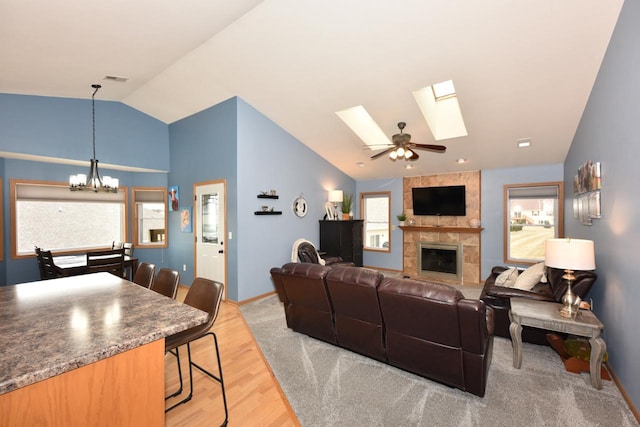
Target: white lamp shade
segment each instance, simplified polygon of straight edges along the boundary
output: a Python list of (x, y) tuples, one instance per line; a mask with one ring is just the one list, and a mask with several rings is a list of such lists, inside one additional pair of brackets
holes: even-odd
[(341, 190), (330, 190), (329, 192), (329, 196), (328, 201), (334, 203), (341, 203), (343, 200), (343, 191)]
[(589, 240), (562, 238), (550, 239), (546, 240), (545, 255), (545, 265), (551, 267), (560, 269), (581, 270), (594, 270), (596, 267), (595, 263), (594, 242)]

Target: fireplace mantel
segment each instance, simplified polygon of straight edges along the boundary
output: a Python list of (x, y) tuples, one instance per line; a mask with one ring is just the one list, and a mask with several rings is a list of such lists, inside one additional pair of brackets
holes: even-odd
[(479, 228), (465, 227), (459, 227), (437, 226), (398, 226), (405, 232), (432, 232), (455, 233), (472, 233), (479, 234), (485, 228), (477, 227)]

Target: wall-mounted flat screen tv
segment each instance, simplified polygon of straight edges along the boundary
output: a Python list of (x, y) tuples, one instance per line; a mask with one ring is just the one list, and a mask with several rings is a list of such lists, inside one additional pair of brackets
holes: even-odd
[(466, 190), (464, 185), (459, 185), (455, 186), (423, 187), (412, 188), (413, 211), (414, 215), (429, 215), (452, 216), (466, 216)]

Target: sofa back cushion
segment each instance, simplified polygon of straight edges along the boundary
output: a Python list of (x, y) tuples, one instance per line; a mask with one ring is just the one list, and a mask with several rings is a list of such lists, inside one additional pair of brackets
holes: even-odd
[[(572, 291), (582, 299), (584, 299), (595, 282), (597, 278), (597, 274), (593, 271), (574, 271), (575, 280), (572, 283)], [(547, 267), (547, 277), (554, 299), (558, 302), (562, 302), (562, 297), (565, 293), (567, 288), (567, 281), (561, 277), (564, 275), (564, 270), (555, 268)]]
[(282, 266), (281, 280), (290, 308), (284, 312), (289, 316), (287, 323), (293, 330), (334, 344), (336, 343), (335, 330), (333, 323), (333, 311), (326, 287), (325, 277), (331, 268), (319, 264), (301, 263), (289, 263)]
[(383, 325), (377, 290), (378, 286), (383, 278), (381, 273), (371, 269), (356, 267), (334, 267), (326, 276), (327, 286), (333, 308), (337, 342), (340, 346), (381, 361), (385, 361)]
[(386, 330), (386, 349), (389, 363), (401, 368), (438, 381), (464, 389), (463, 352), (461, 348), (460, 327), (457, 304), (463, 297), (460, 291), (447, 285), (410, 279), (384, 278), (378, 289), (381, 308)]

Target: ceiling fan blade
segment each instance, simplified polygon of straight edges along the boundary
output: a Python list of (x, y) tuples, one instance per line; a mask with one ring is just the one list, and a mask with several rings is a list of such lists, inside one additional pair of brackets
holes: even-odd
[(413, 148), (440, 152), (444, 152), (446, 151), (446, 147), (442, 145), (423, 144), (411, 143), (410, 142), (410, 147)]
[(376, 159), (385, 155), (389, 153), (395, 149), (395, 145), (394, 147), (391, 147), (386, 150), (380, 152), (370, 157), (370, 159)]

